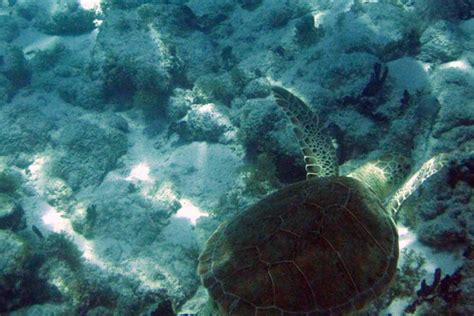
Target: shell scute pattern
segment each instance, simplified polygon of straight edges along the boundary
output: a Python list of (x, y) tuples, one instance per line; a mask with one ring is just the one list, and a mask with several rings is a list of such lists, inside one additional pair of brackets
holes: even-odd
[(293, 184), (267, 197), (217, 229), (199, 260), (199, 271), (204, 284), (214, 284), (209, 292), (223, 314), (236, 315), (338, 315), (363, 306), (387, 287), (395, 271), (398, 257), (398, 235), (393, 221), (373, 193), (357, 180), (346, 177), (326, 177), (313, 179)]

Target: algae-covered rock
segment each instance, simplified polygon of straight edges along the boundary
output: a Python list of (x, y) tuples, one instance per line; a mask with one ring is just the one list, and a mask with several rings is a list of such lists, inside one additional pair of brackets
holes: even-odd
[(194, 104), (183, 119), (178, 122), (176, 127), (178, 134), (188, 141), (200, 141), (215, 142), (220, 141), (225, 142), (224, 133), (229, 131), (232, 129), (232, 125), (229, 119), (218, 106), (212, 103), (207, 104)]
[(103, 94), (108, 101), (121, 103), (122, 107), (135, 106), (144, 110), (149, 117), (151, 113), (156, 116), (163, 113), (172, 88), (174, 78), (180, 71), (181, 64), (174, 54), (174, 50), (168, 47), (168, 42), (161, 40), (160, 31), (157, 26), (143, 22), (136, 11), (107, 10), (104, 22), (101, 26), (97, 38), (97, 44), (94, 57), (102, 67), (101, 75)]
[(54, 126), (52, 121), (33, 104), (17, 104), (0, 112), (0, 155), (9, 155), (19, 153), (34, 153), (43, 149), (49, 140), (49, 134)]
[(57, 35), (76, 35), (85, 33), (91, 31), (95, 28), (94, 22), (95, 16), (95, 12), (91, 10), (86, 10), (76, 1), (69, 0), (65, 1), (56, 1), (56, 5), (53, 7), (53, 11), (48, 15), (46, 11), (41, 15), (37, 22), (39, 29), (48, 34)]
[(255, 157), (260, 153), (275, 150), (280, 146), (275, 146), (281, 141), (285, 138), (278, 135), (278, 127), (284, 126), (282, 121), (283, 119), (283, 113), (276, 110), (273, 100), (265, 99), (251, 99), (246, 102), (239, 114), (239, 138), (240, 138), (251, 157)]
[(26, 250), (24, 242), (19, 239), (15, 234), (7, 230), (0, 230), (0, 253), (2, 254), (0, 257), (0, 281), (9, 274), (15, 273), (19, 269), (21, 269), (21, 265), (26, 256)]
[(466, 60), (461, 60), (444, 64), (438, 67), (432, 74), (431, 79), (433, 89), (433, 93), (437, 98), (441, 107), (438, 114), (438, 118), (434, 127), (433, 136), (439, 139), (435, 147), (441, 151), (451, 151), (466, 145), (471, 142), (474, 136), (474, 81), (472, 80), (474, 73), (472, 66)]
[(0, 42), (0, 81), (2, 77), (8, 80), (8, 85), (6, 89), (7, 98), (9, 99), (21, 88), (29, 84), (31, 77), (31, 71), (27, 61), (25, 58), (21, 48), (8, 44), (4, 42)]
[(22, 185), (23, 179), (21, 173), (18, 171), (8, 167), (1, 164), (0, 165), (0, 192), (3, 193), (13, 193), (17, 191), (20, 187)]
[[(48, 303), (46, 304), (35, 304), (23, 307), (13, 311), (8, 315), (15, 316), (41, 315), (58, 316), (65, 315), (68, 311), (68, 307), (64, 304), (52, 304)], [(103, 315), (108, 315), (106, 314), (100, 314)]]
[(438, 21), (425, 30), (420, 39), (422, 46), (420, 55), (418, 56), (421, 60), (429, 62), (443, 63), (455, 60), (463, 53), (462, 44), (459, 32), (452, 23), (445, 21)]
[(18, 37), (19, 33), (19, 27), (14, 18), (10, 16), (6, 15), (0, 15), (0, 41), (3, 41), (10, 42), (17, 37)]
[(173, 95), (170, 97), (167, 108), (167, 116), (172, 123), (184, 117), (188, 112), (191, 108), (193, 100), (193, 94), (191, 90), (175, 89)]
[(267, 97), (270, 93), (269, 89), (270, 85), (268, 81), (266, 79), (262, 78), (258, 78), (251, 81), (245, 86), (243, 90), (243, 94), (249, 99), (258, 98), (263, 98)]
[(236, 125), (240, 125), (238, 133), (238, 137), (243, 144), (247, 155), (250, 159), (255, 160), (261, 153), (267, 153), (272, 159), (267, 163), (276, 165), (277, 177), (284, 182), (292, 182), (303, 178), (304, 176), (301, 170), (301, 160), (294, 157), (299, 157), (299, 151), (296, 139), (293, 138), (292, 132), (283, 120), (283, 112), (276, 110), (272, 100), (268, 99), (249, 99), (245, 104), (239, 113)]
[(18, 228), (22, 223), (24, 211), (22, 207), (16, 202), (14, 198), (9, 195), (4, 193), (0, 193), (0, 229), (11, 229), (13, 230)]
[(430, 246), (441, 249), (452, 249), (453, 246), (461, 244), (466, 241), (466, 233), (463, 228), (455, 218), (453, 219), (450, 214), (442, 214), (433, 220), (422, 225), (418, 231), (418, 236), (421, 241)]
[(457, 152), (455, 157), (446, 168), (437, 175), (426, 181), (418, 199), (417, 198), (414, 211), (415, 221), (419, 239), (423, 242), (435, 248), (449, 250), (463, 245), (467, 245), (474, 237), (474, 217), (472, 213), (474, 202), (472, 172), (474, 169), (472, 152), (467, 151), (465, 152)]
[(95, 185), (99, 184), (108, 172), (115, 168), (118, 158), (127, 153), (127, 139), (124, 134), (116, 130), (111, 130), (107, 131), (96, 125), (83, 121), (77, 121), (65, 126), (56, 137), (59, 148), (58, 153), (53, 159), (51, 165), (51, 170), (53, 175), (65, 180), (68, 185), (74, 190), (91, 185)]

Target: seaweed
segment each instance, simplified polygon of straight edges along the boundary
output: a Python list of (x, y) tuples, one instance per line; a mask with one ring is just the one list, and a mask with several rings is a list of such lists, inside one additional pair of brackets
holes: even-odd
[(383, 114), (376, 111), (378, 106), (383, 100), (381, 97), (381, 93), (388, 74), (388, 67), (376, 62), (373, 67), (373, 73), (372, 73), (369, 81), (364, 88), (361, 94), (354, 96), (347, 96), (342, 98), (341, 103), (344, 105), (353, 105), (358, 112), (369, 117), (375, 121), (381, 123), (387, 122), (388, 118)]
[(457, 288), (458, 285), (461, 281), (462, 277), (459, 268), (455, 273), (451, 275), (447, 275), (441, 279), (441, 269), (437, 268), (434, 273), (434, 279), (431, 285), (427, 285), (426, 281), (424, 278), (421, 283), (420, 288), (417, 292), (417, 297), (413, 303), (406, 307), (405, 312), (410, 313), (414, 313), (419, 305), (425, 302), (432, 303), (437, 298), (443, 299), (446, 303), (451, 304), (455, 303), (458, 299), (461, 292), (461, 290)]
[(44, 236), (38, 228), (37, 226), (33, 225), (31, 226), (32, 230), (39, 239), (44, 239)]
[(388, 74), (388, 68), (387, 66), (383, 66), (379, 63), (375, 63), (373, 67), (373, 72), (371, 76), (370, 80), (364, 89), (361, 96), (370, 97), (377, 95), (382, 89)]
[(410, 102), (411, 96), (409, 92), (405, 89), (403, 93), (403, 97), (400, 100), (401, 109), (404, 110), (408, 107)]

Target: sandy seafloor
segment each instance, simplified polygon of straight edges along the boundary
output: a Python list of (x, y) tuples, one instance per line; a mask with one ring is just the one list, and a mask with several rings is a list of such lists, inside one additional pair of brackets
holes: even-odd
[[(401, 250), (398, 274), (388, 294), (360, 315), (400, 315), (416, 300), (416, 315), (474, 315), (474, 141), (474, 3), (469, 0), (442, 1), (362, 0), (167, 0), (1, 0), (0, 21), (0, 315), (150, 315), (197, 314), (208, 299), (196, 273), (197, 259), (208, 237), (219, 224), (283, 185), (304, 179), (304, 164), (290, 125), (268, 89), (273, 83), (285, 87), (306, 101), (335, 140), (342, 175), (387, 152), (398, 152), (409, 158), (413, 172), (436, 153), (450, 153), (450, 163), (430, 179), (408, 199), (397, 216)], [(442, 285), (417, 294), (422, 279), (431, 286), (436, 268), (441, 268)]]

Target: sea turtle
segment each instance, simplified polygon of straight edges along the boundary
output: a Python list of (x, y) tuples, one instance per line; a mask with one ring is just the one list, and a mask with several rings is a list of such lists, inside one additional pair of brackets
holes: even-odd
[(398, 191), (394, 190), (405, 179), (409, 169), (408, 162), (402, 156), (391, 154), (364, 165), (346, 176), (339, 176), (335, 150), (330, 138), (321, 127), (318, 118), (302, 100), (283, 88), (275, 86), (271, 88), (278, 105), (282, 107), (292, 123), (306, 162), (307, 179), (287, 186), (270, 195), (228, 221), (221, 224), (209, 239), (205, 248), (199, 258), (198, 271), (203, 285), (207, 288), (211, 300), (204, 315), (344, 315), (361, 309), (387, 289), (396, 271), (399, 249), (397, 231), (393, 216), (405, 198), (419, 186), (423, 181), (442, 167), (446, 161), (446, 155), (439, 155), (424, 164)]

